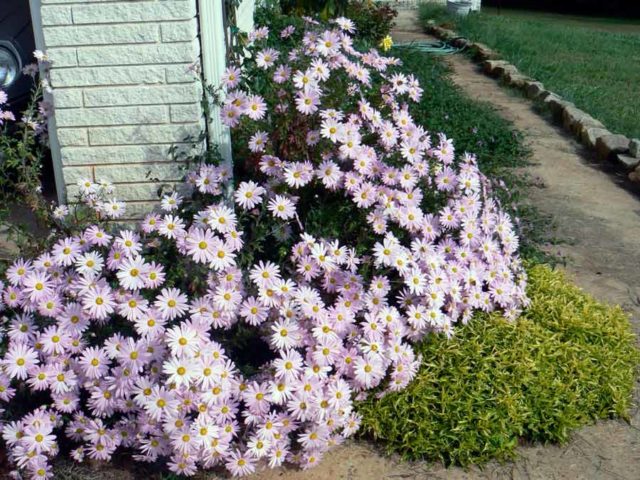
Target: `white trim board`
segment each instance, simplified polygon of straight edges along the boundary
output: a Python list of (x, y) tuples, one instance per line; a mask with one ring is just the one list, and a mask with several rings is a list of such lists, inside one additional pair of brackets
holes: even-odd
[[(66, 203), (66, 189), (62, 169), (61, 152), (57, 134), (55, 113), (48, 118), (48, 126), (49, 144), (51, 153), (57, 197), (60, 204)], [(41, 11), (41, 0), (29, 0), (34, 38), (37, 50), (46, 51), (42, 24)], [(50, 97), (50, 94), (43, 95)]]
[[(226, 51), (224, 29), (222, 0), (198, 0), (200, 29), (200, 37), (202, 49), (202, 69), (205, 81), (209, 85), (220, 85), (222, 76), (226, 68)], [(220, 120), (220, 110), (217, 106), (211, 110), (211, 121), (208, 126), (209, 141), (218, 145), (221, 154), (228, 166), (232, 167), (231, 148), (231, 141), (229, 128), (223, 125)]]

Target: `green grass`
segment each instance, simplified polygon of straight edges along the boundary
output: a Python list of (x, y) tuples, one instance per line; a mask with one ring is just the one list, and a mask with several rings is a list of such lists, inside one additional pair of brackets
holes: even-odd
[(424, 358), (417, 379), (404, 391), (388, 395), (379, 400), (372, 398), (358, 406), (363, 418), (363, 433), (377, 440), (390, 452), (396, 452), (406, 459), (440, 460), (447, 464), (483, 463), (494, 458), (504, 460), (514, 456), (516, 446), (522, 441), (565, 442), (573, 429), (599, 418), (626, 417), (630, 404), (639, 357), (627, 315), (619, 307), (609, 307), (597, 302), (567, 281), (560, 272), (541, 265), (529, 268), (529, 293), (532, 304), (517, 322), (509, 323), (497, 315), (479, 315), (471, 322), (457, 331), (457, 336), (451, 340), (432, 335), (417, 348)]
[(512, 12), (503, 10), (503, 14), (497, 15), (493, 9), (487, 13), (473, 14), (464, 19), (454, 19), (441, 9), (428, 5), (421, 8), (421, 18), (423, 22), (431, 18), (454, 27), (458, 33), (472, 40), (483, 42), (500, 53), (502, 58), (515, 65), (521, 72), (544, 83), (548, 87), (604, 123), (610, 130), (632, 137), (640, 137), (640, 123), (638, 114), (640, 107), (640, 24), (632, 21), (556, 15), (534, 12)]

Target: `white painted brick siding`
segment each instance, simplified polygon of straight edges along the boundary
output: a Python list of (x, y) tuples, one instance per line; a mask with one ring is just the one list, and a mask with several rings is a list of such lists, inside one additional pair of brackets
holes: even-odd
[(96, 3), (86, 2), (73, 7), (73, 20), (75, 24), (123, 23), (144, 22), (155, 22), (193, 19), (196, 15), (196, 6), (194, 1), (190, 0), (170, 1), (151, 1), (108, 3)]
[(47, 35), (47, 44), (50, 46), (99, 45), (124, 44), (147, 43), (160, 41), (160, 26), (152, 23), (146, 24), (74, 26), (50, 27), (46, 29)]
[(42, 20), (43, 26), (54, 25), (68, 25), (72, 24), (72, 12), (71, 7), (65, 6), (43, 6), (41, 12), (42, 16)]
[(116, 126), (130, 124), (164, 124), (169, 122), (169, 107), (165, 106), (149, 106), (145, 107), (134, 106), (130, 107), (118, 107), (96, 108), (87, 109), (81, 108), (61, 109), (56, 112), (56, 122), (58, 127), (99, 126)]
[(77, 50), (74, 48), (49, 48), (47, 51), (48, 57), (49, 55), (51, 61), (55, 64), (57, 68), (77, 66), (78, 62), (77, 57)]
[(102, 165), (106, 164), (119, 165), (130, 163), (142, 163), (165, 162), (170, 161), (167, 152), (170, 145), (168, 144), (152, 145), (117, 146), (105, 147), (99, 149), (90, 147), (68, 147), (64, 148), (61, 159), (64, 166), (87, 165)]
[(198, 120), (201, 114), (201, 109), (199, 105), (186, 104), (184, 105), (172, 105), (170, 108), (170, 119), (172, 123), (191, 123)]
[(70, 128), (59, 128), (57, 132), (58, 138), (61, 145), (70, 146), (81, 146), (88, 145), (88, 135), (86, 129)]
[(200, 84), (195, 84), (195, 89), (193, 84), (179, 84), (175, 85), (166, 85), (120, 87), (98, 88), (86, 89), (84, 92), (84, 107), (115, 106), (139, 104), (137, 105), (164, 104), (169, 104), (180, 101), (194, 104), (200, 100), (202, 94), (202, 90)]
[(41, 0), (42, 23), (45, 46), (53, 62), (51, 74), (56, 123), (64, 181), (68, 200), (72, 201), (78, 193), (76, 182), (84, 178), (113, 181), (116, 185), (116, 197), (131, 203), (128, 208), (127, 219), (140, 217), (153, 206), (157, 190), (162, 183), (178, 181), (183, 173), (169, 157), (167, 151), (172, 144), (183, 142), (186, 135), (198, 135), (203, 127), (200, 106), (202, 86), (188, 70), (189, 65), (200, 60), (200, 49), (196, 11), (197, 0)]
[(82, 91), (78, 89), (57, 89), (54, 93), (53, 97), (54, 103), (54, 107), (57, 109), (66, 108), (83, 107), (83, 100)]

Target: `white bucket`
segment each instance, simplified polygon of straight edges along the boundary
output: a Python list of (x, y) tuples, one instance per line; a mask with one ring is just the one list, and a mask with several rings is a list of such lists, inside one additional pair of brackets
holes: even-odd
[(471, 0), (471, 11), (480, 11), (481, 9), (481, 1), (483, 0)]
[(457, 15), (464, 16), (468, 15), (470, 11), (473, 3), (469, 0), (447, 0), (447, 8), (448, 12)]

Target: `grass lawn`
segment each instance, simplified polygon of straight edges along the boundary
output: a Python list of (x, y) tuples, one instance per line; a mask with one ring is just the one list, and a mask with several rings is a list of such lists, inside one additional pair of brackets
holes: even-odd
[(640, 21), (617, 19), (606, 19), (532, 12), (517, 11), (488, 9), (464, 19), (453, 19), (433, 6), (424, 5), (420, 13), (423, 21), (432, 18), (444, 23), (453, 23), (459, 33), (475, 41), (480, 41), (499, 51), (502, 57), (512, 63), (525, 74), (534, 78), (604, 123), (612, 131), (632, 137), (640, 137)]

